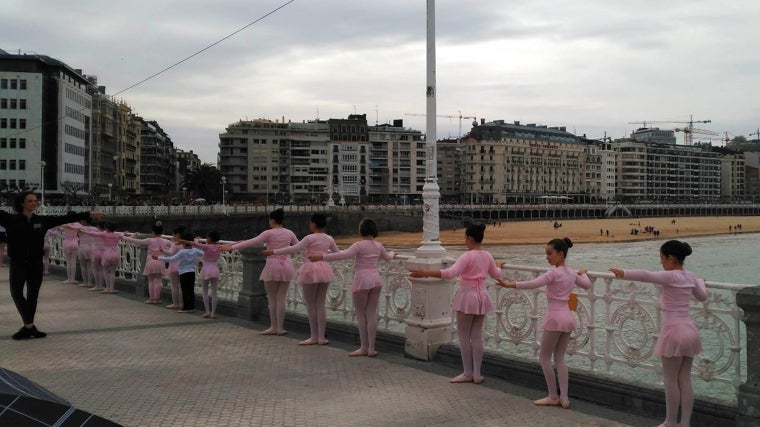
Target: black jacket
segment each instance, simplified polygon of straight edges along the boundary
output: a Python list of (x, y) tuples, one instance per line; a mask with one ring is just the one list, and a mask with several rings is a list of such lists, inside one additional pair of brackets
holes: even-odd
[(11, 214), (0, 210), (0, 225), (6, 228), (7, 238), (7, 254), (12, 263), (29, 261), (42, 259), (45, 233), (50, 229), (57, 226), (90, 218), (89, 212), (58, 216), (32, 215), (30, 219), (22, 214)]

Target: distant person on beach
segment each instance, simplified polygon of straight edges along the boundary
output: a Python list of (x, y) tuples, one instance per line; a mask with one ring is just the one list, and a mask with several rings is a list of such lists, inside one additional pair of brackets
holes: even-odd
[(377, 224), (372, 219), (363, 219), (360, 224), (359, 229), (361, 240), (352, 244), (348, 249), (333, 253), (322, 254), (320, 253), (308, 255), (310, 262), (339, 260), (354, 257), (354, 275), (350, 286), (355, 314), (359, 326), (360, 342), (360, 348), (349, 353), (349, 357), (364, 356), (373, 357), (377, 355), (375, 344), (378, 319), (378, 307), (382, 286), (382, 282), (378, 268), (378, 262), (380, 258), (389, 261), (395, 257), (395, 253), (386, 251), (385, 247), (379, 242), (375, 240), (379, 233)]
[[(333, 271), (330, 265), (324, 261), (305, 262), (298, 271), (296, 283), (302, 287), (302, 292), (308, 315), (310, 330), (310, 338), (299, 342), (299, 345), (324, 345), (328, 344), (325, 334), (326, 326), (326, 297), (329, 285), (334, 279)], [(287, 255), (300, 252), (307, 254), (323, 254), (338, 252), (339, 250), (333, 238), (322, 231), (327, 223), (325, 214), (316, 213), (311, 216), (309, 227), (312, 233), (308, 235), (295, 245), (274, 250), (270, 248), (260, 253), (265, 256), (280, 255)]]
[(193, 313), (195, 309), (195, 296), (194, 292), (195, 282), (195, 271), (197, 260), (204, 256), (204, 252), (201, 249), (192, 247), (190, 243), (193, 238), (192, 234), (188, 233), (183, 230), (176, 240), (184, 242), (182, 248), (171, 255), (155, 257), (160, 262), (177, 263), (177, 268), (180, 285), (182, 290), (181, 294), (182, 298), (181, 306), (177, 310), (178, 313)]
[(451, 267), (441, 270), (433, 270), (419, 269), (411, 270), (411, 277), (417, 278), (428, 277), (435, 277), (446, 279), (460, 278), (459, 288), (453, 303), (453, 309), (456, 313), (457, 331), (463, 368), (463, 373), (450, 379), (451, 383), (473, 382), (479, 385), (484, 379), (481, 373), (481, 367), (484, 349), (482, 333), (486, 314), (493, 310), (493, 303), (487, 289), (486, 278), (500, 279), (502, 272), (500, 266), (496, 264), (492, 255), (481, 247), (484, 236), (485, 226), (481, 224), (472, 224), (467, 226), (465, 233), (465, 244), (468, 250), (463, 253)]
[[(697, 328), (689, 313), (689, 307), (692, 296), (703, 302), (709, 297), (704, 280), (683, 268), (685, 258), (693, 252), (687, 243), (676, 240), (669, 240), (660, 247), (660, 262), (665, 272), (652, 272), (644, 270), (625, 270), (614, 268), (609, 269), (616, 277), (662, 285), (660, 296), (660, 304), (662, 319), (662, 327), (653, 353), (661, 358), (666, 405), (666, 419), (662, 425), (668, 427), (680, 426), (688, 427), (693, 409), (694, 394), (691, 379), (691, 371), (694, 357), (702, 351), (701, 339)], [(679, 405), (681, 414), (680, 425), (678, 421)]]
[[(99, 218), (103, 216), (102, 212), (88, 212), (58, 216), (38, 215), (34, 213), (39, 205), (36, 195), (30, 191), (24, 191), (17, 196), (14, 204), (16, 215), (0, 211), (0, 225), (6, 229), (8, 240), (8, 255), (10, 259), (9, 278), (10, 292), (24, 325), (11, 337), (15, 340), (20, 340), (32, 338), (44, 338), (47, 334), (37, 329), (34, 323), (39, 293), (42, 284), (43, 266), (43, 248), (45, 234), (49, 229), (85, 218)], [(26, 286), (26, 295), (23, 294)]]
[[(270, 327), (264, 331), (260, 332), (261, 335), (285, 335), (284, 324), (286, 309), (286, 298), (290, 283), (295, 275), (295, 271), (290, 255), (275, 255), (267, 257), (259, 279), (265, 283), (270, 319)], [(298, 243), (298, 239), (292, 231), (283, 227), (284, 211), (281, 207), (269, 213), (269, 229), (251, 239), (220, 247), (224, 251), (230, 251), (236, 249), (241, 249), (265, 244), (267, 249), (281, 249)]]
[[(567, 366), (565, 362), (565, 353), (568, 346), (572, 331), (576, 328), (574, 316), (569, 307), (569, 301), (571, 292), (576, 285), (584, 289), (590, 289), (592, 284), (584, 268), (577, 271), (566, 266), (565, 262), (569, 250), (573, 245), (571, 240), (566, 237), (562, 239), (553, 239), (545, 247), (546, 259), (553, 268), (535, 279), (521, 282), (501, 282), (500, 285), (508, 288), (531, 289), (546, 286), (546, 311), (541, 326), (543, 330), (540, 347), (539, 359), (545, 378), (549, 395), (533, 403), (540, 406), (561, 406), (567, 409), (570, 405), (568, 390), (569, 375)], [(556, 378), (552, 364), (552, 354), (557, 373)], [(557, 391), (557, 376), (559, 381), (559, 395)]]

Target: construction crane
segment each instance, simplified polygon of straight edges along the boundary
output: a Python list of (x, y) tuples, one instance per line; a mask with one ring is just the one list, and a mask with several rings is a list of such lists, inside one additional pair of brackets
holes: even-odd
[(757, 140), (760, 141), (760, 130), (759, 128), (756, 132), (752, 133), (749, 134), (750, 137), (754, 135), (758, 137)]
[(647, 124), (651, 124), (655, 123), (662, 124), (687, 124), (687, 126), (683, 128), (676, 128), (675, 131), (680, 132), (684, 132), (684, 145), (691, 145), (692, 141), (692, 134), (697, 133), (711, 135), (719, 135), (719, 134), (708, 130), (698, 129), (694, 129), (694, 123), (711, 123), (711, 120), (693, 120), (693, 115), (690, 115), (690, 121), (653, 121), (631, 122), (627, 122), (630, 124), (640, 124), (647, 128)]
[[(463, 116), (461, 110), (460, 110), (458, 115), (436, 115), (436, 117), (443, 118), (455, 119), (459, 118), (459, 132), (458, 137), (462, 137), (462, 119), (474, 119), (473, 126), (477, 126), (477, 117), (467, 116)], [(426, 114), (420, 113), (406, 113), (403, 115), (410, 116), (427, 116)]]

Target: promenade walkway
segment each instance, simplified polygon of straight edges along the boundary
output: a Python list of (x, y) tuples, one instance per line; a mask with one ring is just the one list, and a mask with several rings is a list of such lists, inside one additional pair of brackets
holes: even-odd
[(546, 426), (652, 426), (662, 421), (617, 412), (574, 399), (571, 409), (534, 407), (531, 400), (543, 396), (543, 392), (521, 388), (488, 377), (482, 385), (448, 383), (448, 378), (459, 372), (439, 365), (407, 359), (400, 354), (382, 353), (376, 358), (348, 358), (346, 352), (354, 345), (332, 341), (329, 346), (298, 347), (297, 340), (305, 337), (303, 331), (291, 330), (289, 335), (277, 337), (257, 335), (264, 325), (222, 317), (210, 321), (197, 315), (179, 314), (159, 306), (149, 305), (125, 295), (107, 295), (60, 283), (63, 277), (47, 276), (42, 289), (36, 322), (39, 328), (49, 334), (48, 338), (16, 342), (9, 337), (21, 324), (7, 288), (7, 268), (0, 268), (0, 365), (36, 382), (77, 407), (126, 426)]

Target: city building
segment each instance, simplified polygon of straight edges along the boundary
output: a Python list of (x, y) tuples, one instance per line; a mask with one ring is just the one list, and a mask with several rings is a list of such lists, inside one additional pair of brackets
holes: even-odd
[(164, 201), (168, 198), (181, 196), (181, 190), (178, 186), (177, 173), (177, 160), (176, 151), (172, 140), (156, 121), (149, 121), (139, 117), (135, 117), (140, 123), (140, 150), (139, 161), (140, 181), (140, 195)]
[(426, 171), (425, 143), (421, 131), (403, 127), (403, 120), (397, 119), (391, 124), (380, 124), (369, 127), (369, 139), (370, 145), (368, 174), (365, 178), (369, 184), (364, 186), (368, 193), (368, 201), (375, 203), (384, 203), (407, 204), (420, 199), (425, 181)]
[(507, 123), (501, 119), (486, 123), (483, 119), (480, 124), (474, 127), (462, 144), (463, 188), (469, 203), (529, 203), (572, 200), (583, 195), (585, 190), (586, 172), (584, 147), (576, 136), (566, 131), (565, 127), (550, 127), (533, 124)]
[(91, 147), (90, 142), (92, 107), (92, 98), (88, 90), (90, 83), (79, 70), (74, 70), (62, 62), (44, 55), (30, 54), (11, 54), (0, 50), (0, 190), (7, 192), (16, 192), (27, 189), (44, 190), (46, 196), (85, 194), (89, 192), (91, 181)]

